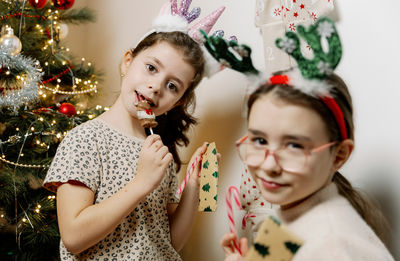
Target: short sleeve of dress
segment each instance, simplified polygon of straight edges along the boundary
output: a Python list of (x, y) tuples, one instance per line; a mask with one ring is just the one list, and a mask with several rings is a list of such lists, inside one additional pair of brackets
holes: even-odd
[(176, 193), (178, 189), (178, 179), (176, 171), (176, 165), (172, 162), (169, 166), (167, 170), (169, 178), (169, 188), (168, 199), (168, 203), (179, 203), (180, 199), (176, 194)]
[(86, 124), (82, 124), (69, 132), (60, 144), (58, 148), (55, 156), (48, 171), (44, 181), (44, 187), (56, 193), (57, 188), (64, 183), (71, 182), (79, 183), (84, 185), (95, 192), (100, 184), (101, 164), (100, 157), (96, 140), (95, 130), (91, 128), (85, 128)]

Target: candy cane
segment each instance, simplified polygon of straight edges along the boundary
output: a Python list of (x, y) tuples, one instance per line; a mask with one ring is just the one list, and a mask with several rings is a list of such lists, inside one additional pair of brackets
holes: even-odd
[(187, 183), (190, 178), (190, 177), (199, 161), (200, 156), (197, 156), (191, 166), (192, 167), (187, 170), (187, 173), (184, 180), (181, 184), (180, 188), (177, 190), (176, 195), (177, 196), (179, 196), (183, 191)]
[(243, 217), (242, 222), (242, 228), (243, 230), (246, 229), (246, 224), (248, 219), (251, 218), (255, 218), (256, 216), (256, 215), (252, 213), (248, 213)]
[(233, 193), (233, 195), (234, 203), (237, 209), (241, 210), (241, 206), (239, 196), (239, 190), (234, 186), (230, 186), (226, 191), (225, 200), (226, 198), (227, 211), (230, 229), (230, 232), (235, 234), (236, 238), (233, 243), (236, 250), (241, 254), (241, 252), (239, 246), (239, 241), (237, 235), (234, 218), (233, 213), (233, 207), (231, 201), (231, 197)]

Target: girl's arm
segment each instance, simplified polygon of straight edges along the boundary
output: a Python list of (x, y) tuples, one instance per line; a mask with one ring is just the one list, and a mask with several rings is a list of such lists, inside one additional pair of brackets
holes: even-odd
[[(182, 194), (181, 199), (179, 205), (175, 204), (168, 204), (168, 210), (169, 218), (172, 244), (176, 251), (180, 251), (188, 239), (194, 223), (194, 219), (198, 210), (199, 195), (199, 191), (200, 181), (198, 175), (200, 170), (201, 164), (197, 164)], [(207, 143), (205, 143), (200, 147), (199, 147), (193, 155), (190, 161), (188, 166), (191, 166), (194, 161), (196, 157), (201, 157), (202, 154), (204, 154), (207, 148)]]
[(135, 178), (119, 191), (109, 198), (94, 206), (94, 192), (84, 186), (72, 185), (67, 183), (60, 186), (57, 192), (57, 206), (58, 220), (61, 237), (64, 244), (69, 251), (74, 254), (82, 252), (95, 244), (104, 238), (115, 229), (115, 228), (139, 203), (142, 199), (159, 185), (169, 164), (173, 159), (166, 146), (163, 145), (158, 135), (151, 135), (145, 141), (139, 157), (137, 172)]

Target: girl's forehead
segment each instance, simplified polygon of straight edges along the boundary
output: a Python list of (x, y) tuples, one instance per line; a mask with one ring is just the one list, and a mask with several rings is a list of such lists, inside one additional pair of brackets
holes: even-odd
[(188, 85), (191, 81), (194, 76), (195, 72), (193, 66), (186, 61), (185, 62), (183, 51), (167, 42), (161, 41), (147, 48), (141, 52), (138, 56), (155, 63), (168, 74), (173, 76), (177, 78)]
[(301, 105), (290, 103), (282, 99), (271, 93), (262, 96), (254, 102), (250, 112), (248, 126), (249, 124), (249, 129), (258, 130), (268, 135), (280, 136), (297, 136), (308, 137), (313, 140), (320, 139), (325, 139), (328, 135), (325, 123), (319, 114), (312, 109)]

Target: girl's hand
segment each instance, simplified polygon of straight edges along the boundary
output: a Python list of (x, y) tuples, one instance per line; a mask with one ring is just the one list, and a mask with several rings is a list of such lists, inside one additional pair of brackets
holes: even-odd
[(246, 255), (248, 251), (248, 243), (247, 238), (241, 238), (239, 244), (240, 251), (242, 252), (242, 255), (235, 250), (234, 245), (233, 243), (237, 236), (233, 233), (228, 233), (223, 236), (220, 243), (224, 251), (226, 257), (225, 261), (236, 261), (243, 260)]
[(137, 169), (137, 173), (135, 179), (142, 183), (145, 188), (152, 192), (161, 182), (167, 168), (169, 164), (173, 159), (173, 155), (169, 152), (168, 147), (163, 144), (160, 135), (151, 135), (146, 138), (143, 144), (139, 157)]
[(189, 180), (187, 185), (198, 188), (200, 185), (200, 180), (199, 176), (201, 168), (202, 161), (202, 157), (205, 152), (206, 152), (207, 148), (207, 142), (204, 142), (202, 146), (197, 149), (192, 156), (187, 168), (191, 168), (193, 163), (195, 162), (195, 158), (198, 157), (199, 159), (191, 176)]

